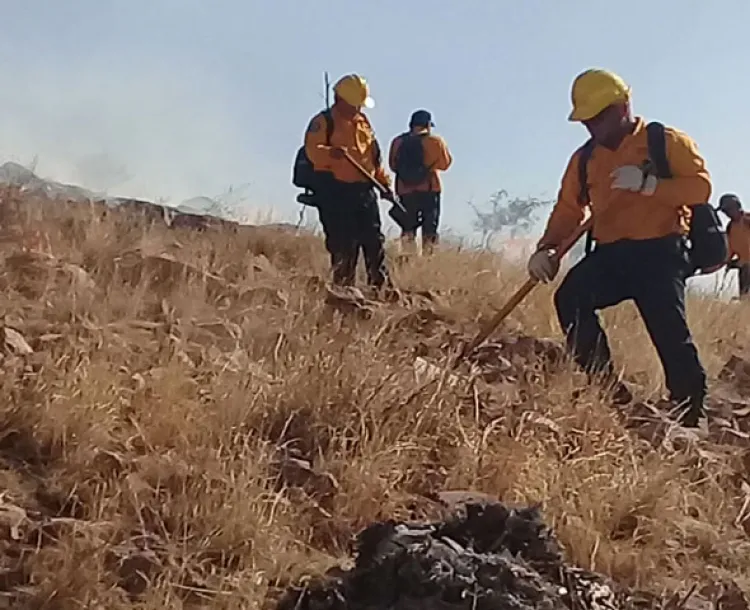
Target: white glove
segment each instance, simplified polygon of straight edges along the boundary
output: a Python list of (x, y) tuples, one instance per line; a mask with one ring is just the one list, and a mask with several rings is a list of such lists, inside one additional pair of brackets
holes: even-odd
[(641, 193), (648, 196), (652, 195), (656, 188), (658, 181), (656, 177), (650, 174), (646, 176), (644, 181), (644, 173), (642, 169), (634, 165), (630, 165), (620, 167), (613, 171), (610, 175), (614, 179), (610, 188), (628, 190)]
[(530, 257), (527, 265), (527, 269), (530, 276), (535, 280), (546, 283), (554, 279), (559, 269), (559, 263), (554, 255), (554, 250), (539, 250)]

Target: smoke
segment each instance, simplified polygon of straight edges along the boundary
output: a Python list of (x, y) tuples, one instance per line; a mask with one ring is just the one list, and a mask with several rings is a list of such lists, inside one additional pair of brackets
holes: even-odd
[(80, 185), (98, 192), (154, 200), (159, 198), (176, 203), (194, 196), (217, 196), (233, 184), (253, 182), (247, 174), (250, 164), (242, 139), (242, 126), (228, 101), (227, 91), (218, 87), (209, 74), (201, 74), (198, 66), (172, 65), (165, 61), (139, 61), (131, 55), (127, 61), (114, 59), (111, 52), (98, 58), (74, 58), (67, 64), (56, 60), (18, 61), (0, 66), (3, 85), (0, 97), (0, 162), (13, 161), (33, 167), (39, 177)]

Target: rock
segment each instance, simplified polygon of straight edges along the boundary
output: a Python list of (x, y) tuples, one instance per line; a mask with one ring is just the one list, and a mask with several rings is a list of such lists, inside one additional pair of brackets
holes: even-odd
[(21, 333), (14, 329), (9, 327), (2, 327), (2, 333), (5, 349), (15, 355), (25, 355), (32, 354), (34, 351), (25, 339)]

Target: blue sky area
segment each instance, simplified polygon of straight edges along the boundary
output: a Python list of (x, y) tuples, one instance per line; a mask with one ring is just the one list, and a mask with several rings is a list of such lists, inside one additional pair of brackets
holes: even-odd
[(36, 154), (41, 175), (125, 195), (179, 200), (198, 195), (217, 195), (230, 185), (250, 184), (243, 192), (256, 208), (273, 208), (277, 219), (296, 220), (295, 189), (290, 185), (291, 163), (310, 117), (322, 106), (322, 72), (327, 69), (333, 78), (355, 70), (368, 77), (377, 106), (368, 113), (383, 144), (405, 128), (410, 113), (421, 106), (430, 109), (456, 160), (445, 177), (444, 226), (467, 232), (472, 216), (467, 200), (480, 203), (501, 187), (515, 195), (554, 196), (568, 156), (587, 136), (582, 126), (567, 122), (572, 78), (585, 67), (600, 66), (618, 71), (633, 86), (635, 112), (680, 127), (696, 139), (714, 177), (714, 200), (728, 189), (750, 198), (750, 175), (747, 157), (750, 38), (750, 3), (745, 0), (723, 0), (714, 4), (689, 0), (633, 1), (607, 4), (590, 0), (463, 1), (381, 0), (377, 2), (278, 0), (24, 0), (3, 6), (3, 34), (0, 38), (0, 159), (29, 163)]

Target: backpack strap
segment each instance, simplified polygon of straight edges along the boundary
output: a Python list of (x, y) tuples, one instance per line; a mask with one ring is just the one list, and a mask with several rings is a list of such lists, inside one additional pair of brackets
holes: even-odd
[(373, 135), (373, 140), (372, 144), (373, 156), (374, 164), (376, 168), (380, 167), (382, 163), (382, 152), (379, 143), (378, 139)]
[(587, 173), (587, 166), (593, 152), (594, 147), (594, 143), (593, 139), (590, 139), (580, 147), (578, 151), (578, 167), (579, 193), (578, 200), (580, 205), (583, 206), (588, 205), (589, 201), (589, 197)]
[(373, 138), (372, 145), (373, 161), (376, 168), (382, 166), (382, 151), (378, 140), (375, 134), (374, 130), (370, 121), (366, 115), (362, 115), (371, 133)]
[[(424, 140), (431, 135), (428, 131), (424, 131), (415, 134), (410, 131), (406, 131), (408, 132), (404, 132), (404, 139), (409, 138), (419, 138), (421, 147), (424, 155), (424, 148), (425, 144)], [(436, 160), (433, 164), (429, 165), (423, 165), (428, 172), (432, 170), (432, 168), (438, 161)]]
[[(578, 170), (579, 188), (578, 202), (582, 207), (589, 204), (590, 200), (588, 187), (587, 166), (592, 155), (595, 144), (592, 138), (590, 139), (579, 148)], [(593, 248), (593, 236), (592, 229), (589, 229), (586, 234), (585, 243), (585, 254), (589, 255)]]
[(649, 157), (656, 175), (659, 179), (669, 179), (673, 177), (667, 156), (666, 149), (665, 127), (662, 123), (654, 121), (647, 124), (646, 128)]
[(327, 108), (322, 113), (326, 122), (326, 145), (329, 146), (331, 145), (331, 141), (334, 129), (334, 123), (331, 109)]
[(396, 155), (397, 160), (402, 153), (405, 144), (412, 136), (411, 131), (405, 131), (398, 135), (399, 146)]
[[(667, 157), (666, 150), (665, 127), (661, 122), (653, 121), (646, 125), (648, 151), (653, 170), (658, 178), (665, 179), (672, 178), (672, 173)], [(579, 163), (578, 172), (580, 188), (579, 193), (579, 202), (582, 206), (589, 204), (589, 196), (587, 180), (587, 165), (593, 152), (594, 146), (593, 140), (589, 139), (579, 150)], [(590, 254), (593, 248), (593, 239), (591, 228), (586, 234), (585, 251), (586, 255)]]

